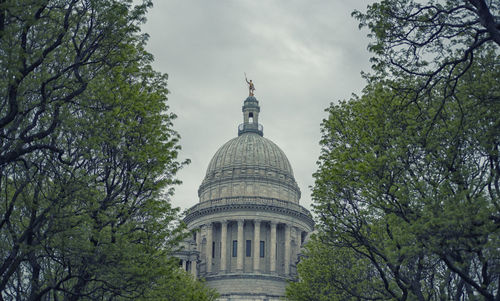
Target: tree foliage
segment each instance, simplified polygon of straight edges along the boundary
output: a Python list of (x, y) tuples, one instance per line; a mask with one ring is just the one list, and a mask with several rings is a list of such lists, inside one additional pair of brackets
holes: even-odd
[[(423, 80), (413, 88), (416, 92), (415, 98), (426, 91), (439, 87), (445, 89), (443, 93), (447, 96), (451, 95), (458, 80), (468, 69), (472, 64), (477, 54), (482, 52), (485, 47), (496, 47), (497, 51), (500, 47), (500, 5), (499, 1), (483, 0), (430, 0), (426, 1), (402, 0), (382, 0), (368, 6), (366, 14), (356, 10), (353, 14), (360, 22), (360, 27), (366, 27), (370, 29), (369, 37), (373, 38), (373, 42), (369, 45), (369, 49), (374, 55), (373, 59), (375, 74), (374, 79), (390, 76), (395, 79), (405, 75), (419, 77)], [(443, 81), (449, 85), (439, 85)]]
[[(392, 87), (415, 85), (416, 78), (402, 78), (395, 84), (390, 80), (373, 82), (365, 88), (363, 95), (330, 107), (328, 119), (322, 125), (322, 148), (313, 194), (315, 210), (319, 217), (319, 228), (324, 246), (338, 248), (331, 252), (361, 257), (369, 265), (356, 276), (351, 276), (352, 270), (335, 261), (330, 269), (346, 277), (338, 277), (342, 293), (361, 299), (436, 300), (474, 300), (478, 299), (493, 300), (500, 298), (500, 160), (500, 95), (498, 90), (500, 75), (499, 56), (493, 50), (476, 55), (476, 61), (459, 77), (453, 97), (444, 97), (442, 88), (431, 91), (415, 100), (415, 96), (402, 93)], [(377, 273), (377, 280), (363, 284), (370, 285), (371, 296), (361, 296), (356, 288), (362, 275), (367, 272)], [(303, 265), (309, 265), (313, 260), (308, 259)]]
[(168, 111), (167, 101), (166, 75), (155, 72), (150, 66), (153, 57), (144, 50), (145, 36), (140, 33), (140, 25), (151, 0), (132, 7), (132, 1), (102, 0), (42, 1), (36, 0), (3, 0), (0, 6), (0, 117), (0, 300), (53, 300), (140, 299), (195, 300), (188, 295), (168, 297), (171, 286), (191, 288), (200, 300), (212, 300), (215, 294), (187, 275), (180, 275), (177, 262), (170, 256), (183, 236), (177, 209), (171, 207), (168, 200), (173, 185), (178, 183), (174, 175), (182, 165), (177, 158), (179, 136), (172, 128), (173, 114)]
[(195, 280), (192, 276), (181, 269), (176, 269), (171, 275), (162, 279), (157, 289), (151, 290), (143, 297), (138, 300), (171, 300), (194, 301), (214, 301), (220, 296), (215, 290), (205, 286), (204, 282)]
[(302, 259), (298, 266), (298, 271), (300, 278), (298, 281), (289, 283), (286, 289), (287, 300), (294, 301), (332, 301), (349, 300), (372, 299), (383, 299), (391, 297), (384, 289), (382, 280), (378, 277), (377, 272), (367, 259), (348, 248), (339, 248), (338, 245), (332, 245), (326, 237), (320, 236), (312, 236), (311, 240), (306, 244)]
[(420, 1), (382, 0), (368, 6), (367, 13), (353, 12), (362, 27), (368, 27), (374, 40), (368, 47), (373, 54), (373, 73), (366, 76), (368, 83), (362, 95), (329, 107), (327, 111), (329, 115), (322, 125), (321, 153), (313, 191), (314, 209), (318, 215), (318, 237), (309, 244), (306, 258), (299, 266), (300, 281), (291, 285), (288, 291), (291, 300), (335, 300), (339, 299), (374, 300), (500, 300), (500, 114), (500, 64), (500, 24), (500, 6), (498, 1), (467, 0), (459, 1), (438, 0)]

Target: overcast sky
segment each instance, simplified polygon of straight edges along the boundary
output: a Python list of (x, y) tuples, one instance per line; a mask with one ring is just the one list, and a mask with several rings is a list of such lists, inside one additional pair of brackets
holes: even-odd
[(286, 154), (292, 166), (296, 180), (302, 192), (301, 204), (310, 210), (312, 177), (319, 154), (320, 124), (330, 103), (349, 98), (352, 93), (359, 94), (365, 83), (360, 75), (360, 71), (369, 71), (369, 60), (367, 32), (358, 30), (358, 22), (351, 17), (351, 12), (355, 9), (365, 10), (369, 0), (229, 0), (214, 1), (200, 0), (157, 0), (148, 14), (148, 20), (142, 29), (150, 35), (148, 50), (155, 56), (154, 69), (169, 75), (168, 87), (170, 91), (169, 105), (178, 118), (175, 122), (175, 129), (180, 133), (182, 149), (180, 157), (191, 159), (191, 164), (185, 167), (178, 175), (183, 184), (177, 188), (172, 200), (174, 205), (186, 209), (198, 202), (197, 190), (203, 179), (210, 160), (220, 146), (237, 135), (237, 127), (243, 120), (241, 109), (244, 99), (249, 95), (244, 72), (253, 80), (261, 109), (259, 121), (264, 127), (264, 136), (277, 144)]

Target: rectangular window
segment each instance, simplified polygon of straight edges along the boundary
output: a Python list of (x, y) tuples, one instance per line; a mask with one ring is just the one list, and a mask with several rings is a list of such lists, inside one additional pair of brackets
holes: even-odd
[(212, 258), (215, 258), (215, 242), (212, 242)]
[(232, 257), (237, 257), (237, 240), (233, 240), (232, 251)]
[(250, 257), (251, 255), (251, 240), (246, 240), (246, 257)]
[(260, 257), (263, 258), (265, 257), (265, 243), (264, 241), (260, 241)]

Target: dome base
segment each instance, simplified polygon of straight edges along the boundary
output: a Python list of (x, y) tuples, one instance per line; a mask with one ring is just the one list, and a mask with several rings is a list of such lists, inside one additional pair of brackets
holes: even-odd
[(227, 274), (223, 275), (211, 276), (205, 278), (207, 286), (215, 289), (220, 293), (219, 301), (244, 301), (260, 301), (283, 300), (288, 279), (283, 277), (269, 275), (251, 274)]

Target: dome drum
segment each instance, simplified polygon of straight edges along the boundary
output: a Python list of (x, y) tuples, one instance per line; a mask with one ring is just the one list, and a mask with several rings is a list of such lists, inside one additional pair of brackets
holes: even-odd
[(286, 174), (281, 173), (269, 169), (255, 168), (229, 170), (208, 175), (200, 186), (199, 193), (200, 203), (211, 199), (215, 199), (227, 197), (250, 196), (265, 197), (269, 197), (287, 200), (298, 203), (300, 196), (300, 192), (293, 178)]

